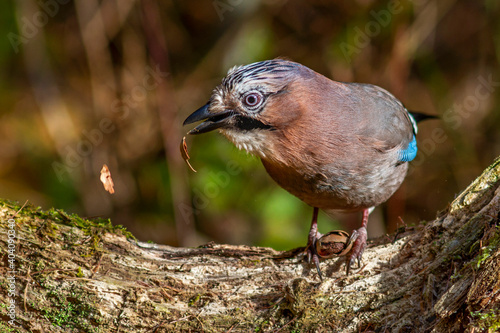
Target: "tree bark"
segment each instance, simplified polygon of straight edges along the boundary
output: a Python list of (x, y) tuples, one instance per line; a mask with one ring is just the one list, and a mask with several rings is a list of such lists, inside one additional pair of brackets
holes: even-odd
[(102, 219), (85, 219), (54, 209), (46, 211), (27, 205), (23, 207), (11, 202), (0, 203), (0, 237), (1, 249), (0, 306), (0, 332), (283, 332), (471, 332), (494, 331), (500, 329), (500, 157), (451, 203), (435, 220), (419, 226), (402, 229), (395, 235), (372, 240), (364, 254), (362, 267), (349, 276), (345, 276), (345, 258), (325, 260), (320, 264), (326, 279), (321, 283), (314, 268), (304, 262), (303, 257), (285, 258), (286, 254), (267, 248), (210, 244), (195, 248), (179, 248), (136, 241), (125, 229)]

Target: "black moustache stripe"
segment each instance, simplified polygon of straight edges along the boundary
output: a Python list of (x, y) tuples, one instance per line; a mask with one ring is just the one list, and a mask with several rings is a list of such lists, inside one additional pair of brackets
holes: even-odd
[(248, 131), (256, 129), (270, 130), (274, 130), (274, 127), (266, 124), (256, 119), (248, 117), (240, 116), (236, 116), (235, 119), (234, 126), (239, 129), (243, 131)]

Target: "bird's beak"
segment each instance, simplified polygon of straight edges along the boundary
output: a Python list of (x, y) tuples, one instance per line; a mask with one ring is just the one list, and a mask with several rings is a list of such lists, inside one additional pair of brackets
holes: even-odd
[(184, 122), (183, 125), (190, 124), (199, 121), (206, 120), (200, 124), (196, 127), (189, 131), (188, 134), (199, 134), (208, 132), (222, 127), (228, 123), (229, 118), (234, 114), (232, 110), (226, 110), (222, 112), (216, 113), (212, 113), (208, 112), (210, 103), (203, 106), (190, 115)]

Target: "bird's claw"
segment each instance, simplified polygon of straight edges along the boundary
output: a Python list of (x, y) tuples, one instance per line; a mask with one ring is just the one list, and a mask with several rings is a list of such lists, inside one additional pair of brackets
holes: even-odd
[(367, 236), (367, 232), (365, 227), (361, 227), (352, 233), (357, 233), (357, 237), (352, 246), (350, 253), (347, 257), (346, 264), (346, 275), (349, 275), (351, 267), (355, 264), (356, 260), (358, 264), (358, 268), (361, 268), (361, 261), (362, 255), (366, 247)]
[(317, 239), (313, 239), (312, 243), (308, 244), (306, 251), (307, 251), (307, 263), (311, 265), (311, 261), (314, 263), (320, 279), (320, 281), (323, 281), (322, 275), (319, 262), (319, 257), (317, 253), (316, 252), (316, 244)]
[(316, 267), (316, 268), (319, 278), (322, 283), (323, 280), (322, 275), (319, 263), (319, 257), (316, 253), (316, 255), (313, 255), (313, 260)]
[(353, 257), (348, 257), (346, 261), (346, 275), (349, 275), (351, 267), (353, 267), (356, 262), (356, 258), (357, 260), (357, 269), (361, 268), (361, 257), (357, 257), (351, 256)]

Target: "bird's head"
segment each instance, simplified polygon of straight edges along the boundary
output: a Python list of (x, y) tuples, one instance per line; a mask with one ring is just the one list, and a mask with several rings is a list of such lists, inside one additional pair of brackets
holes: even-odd
[[(270, 137), (271, 133), (282, 130), (300, 116), (298, 100), (290, 98), (290, 92), (296, 84), (299, 78), (307, 77), (310, 70), (300, 64), (280, 59), (274, 59), (231, 68), (220, 85), (215, 88), (208, 103), (197, 110), (184, 121), (184, 125), (204, 120), (203, 122), (188, 132), (188, 134), (201, 134), (217, 129), (230, 140), (240, 149), (265, 157), (272, 144)], [(298, 96), (300, 93), (294, 92), (293, 96)]]

